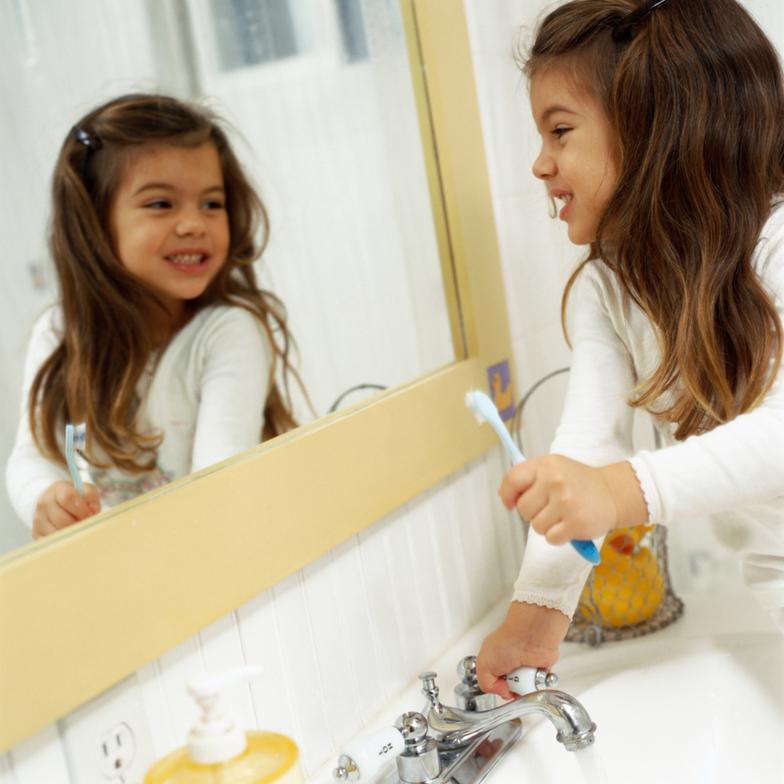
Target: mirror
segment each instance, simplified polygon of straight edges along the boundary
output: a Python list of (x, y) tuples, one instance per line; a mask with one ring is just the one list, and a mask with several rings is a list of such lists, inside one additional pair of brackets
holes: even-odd
[[(491, 428), (479, 427), (463, 402), (466, 390), (485, 387), (499, 365), (513, 370), (504, 285), (463, 0), (400, 0), (420, 121), (433, 129), (422, 136), (441, 260), (448, 272), (443, 279), (458, 359), (371, 399), (306, 424), (289, 433), (130, 502), (107, 514), (36, 544), (0, 556), (0, 625), (4, 640), (0, 684), (0, 752), (10, 748), (220, 618), (444, 480), (498, 444)], [(76, 15), (68, 25), (85, 21)]]
[[(382, 388), (393, 388), (456, 358), (445, 299), (442, 271), (410, 63), (399, 3), (395, 0), (132, 0), (109, 4), (99, 0), (53, 0), (45, 4), (12, 2), (0, 9), (3, 121), (3, 235), (8, 239), (1, 268), (4, 282), (1, 314), (4, 404), (0, 416), (0, 453), (4, 465), (15, 438), (21, 394), (22, 368), (31, 325), (57, 294), (46, 245), (50, 175), (62, 138), (84, 113), (107, 98), (132, 91), (161, 91), (187, 99), (202, 99), (234, 128), (233, 146), (259, 190), (270, 215), (270, 243), (256, 266), (260, 284), (282, 298), (299, 351), (294, 360), (318, 416)], [(0, 553), (30, 542), (30, 532), (11, 510), (4, 487), (0, 497)], [(300, 395), (294, 401), (298, 421), (305, 424), (312, 416)]]

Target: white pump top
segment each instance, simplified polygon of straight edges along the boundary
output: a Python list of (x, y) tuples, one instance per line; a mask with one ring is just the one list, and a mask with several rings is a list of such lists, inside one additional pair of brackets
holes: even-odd
[(199, 703), (202, 713), (199, 719), (189, 732), (187, 744), (190, 757), (195, 762), (201, 764), (211, 764), (228, 761), (243, 753), (247, 746), (246, 734), (233, 720), (221, 714), (217, 704), (219, 694), (224, 687), (240, 682), (247, 682), (261, 674), (261, 668), (254, 666), (247, 666), (231, 670), (216, 676), (204, 675), (193, 678), (188, 685), (188, 693)]

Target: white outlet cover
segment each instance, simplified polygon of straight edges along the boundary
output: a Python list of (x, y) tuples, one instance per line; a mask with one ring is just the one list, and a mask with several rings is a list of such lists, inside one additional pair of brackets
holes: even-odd
[(75, 784), (142, 784), (144, 775), (154, 762), (154, 753), (141, 695), (135, 678), (131, 677), (113, 687), (67, 716), (60, 723), (61, 734), (71, 781)]

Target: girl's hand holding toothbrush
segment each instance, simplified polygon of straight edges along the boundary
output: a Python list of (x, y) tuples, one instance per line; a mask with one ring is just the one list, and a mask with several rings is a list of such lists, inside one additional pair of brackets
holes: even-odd
[(101, 508), (99, 492), (96, 486), (92, 484), (83, 484), (83, 495), (80, 495), (72, 483), (67, 481), (58, 481), (51, 484), (38, 500), (33, 519), (33, 538), (38, 539), (85, 519), (99, 512)]
[(506, 474), (499, 489), (499, 495), (508, 510), (516, 508), (538, 533), (542, 534), (551, 545), (562, 545), (573, 539), (591, 539), (598, 538), (614, 528), (646, 523), (648, 517), (647, 508), (642, 491), (630, 463), (623, 461), (596, 468), (557, 454), (551, 454), (515, 465)]

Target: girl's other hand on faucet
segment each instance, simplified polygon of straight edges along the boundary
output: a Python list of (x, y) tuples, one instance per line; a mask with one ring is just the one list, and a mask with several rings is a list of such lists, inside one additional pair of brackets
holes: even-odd
[(503, 676), (522, 666), (550, 669), (559, 658), (559, 646), (569, 627), (570, 619), (560, 611), (527, 603), (513, 601), (502, 625), (485, 639), (478, 654), (476, 667), (479, 687), (486, 693), (496, 693), (504, 699), (513, 699), (516, 695), (509, 690)]
[(39, 499), (33, 517), (33, 538), (38, 539), (81, 521), (99, 512), (101, 508), (99, 491), (94, 484), (85, 484), (83, 488), (84, 492), (81, 496), (71, 483), (66, 481), (58, 481), (51, 484)]

